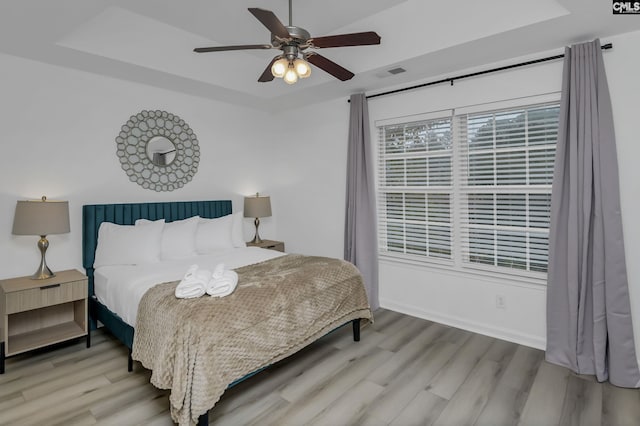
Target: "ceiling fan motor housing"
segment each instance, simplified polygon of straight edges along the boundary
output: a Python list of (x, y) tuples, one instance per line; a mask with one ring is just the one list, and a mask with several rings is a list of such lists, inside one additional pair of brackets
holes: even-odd
[(287, 31), (288, 31), (291, 39), (290, 42), (282, 42), (276, 35), (272, 34), (272, 46), (277, 47), (291, 43), (298, 45), (304, 44), (311, 38), (310, 33), (306, 30), (300, 27), (292, 26), (286, 26)]

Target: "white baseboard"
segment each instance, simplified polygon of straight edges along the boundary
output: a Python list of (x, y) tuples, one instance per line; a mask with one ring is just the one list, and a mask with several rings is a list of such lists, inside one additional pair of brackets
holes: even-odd
[(544, 350), (546, 346), (546, 340), (538, 336), (529, 335), (513, 330), (494, 326), (477, 322), (472, 322), (467, 319), (451, 316), (444, 313), (431, 311), (386, 299), (380, 299), (380, 306), (384, 308), (431, 321), (485, 335), (499, 339), (508, 341), (534, 348)]

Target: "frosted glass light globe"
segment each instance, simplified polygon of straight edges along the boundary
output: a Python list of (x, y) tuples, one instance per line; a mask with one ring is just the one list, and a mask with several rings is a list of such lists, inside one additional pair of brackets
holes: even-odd
[(311, 74), (311, 69), (308, 63), (302, 59), (296, 59), (294, 62), (294, 66), (297, 73), (300, 78), (306, 78), (310, 76)]
[(285, 73), (283, 79), (284, 77), (284, 81), (288, 84), (293, 84), (297, 82), (298, 80), (298, 75), (296, 72), (294, 67), (289, 67)]
[(288, 65), (288, 61), (286, 59), (282, 58), (274, 62), (271, 68), (272, 75), (277, 78), (283, 78), (284, 75), (287, 70)]

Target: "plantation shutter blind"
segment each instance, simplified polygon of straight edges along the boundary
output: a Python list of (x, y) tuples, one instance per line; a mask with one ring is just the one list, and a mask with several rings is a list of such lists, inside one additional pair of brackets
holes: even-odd
[(548, 259), (551, 188), (558, 130), (559, 94), (549, 94), (478, 105), (416, 116), (377, 121), (378, 137), (378, 199), (379, 255), (392, 261), (431, 264), (449, 269), (477, 274), (504, 276), (540, 283), (545, 283)]
[(554, 102), (522, 107), (516, 107), (499, 110), (457, 114), (455, 118), (455, 143), (459, 152), (458, 177), (459, 181), (461, 258), (462, 265), (485, 268), (507, 268), (534, 274), (547, 272), (551, 187), (558, 127), (559, 102)]
[(394, 123), (379, 125), (378, 182), (379, 237), (381, 254), (411, 258), (416, 256), (437, 259), (452, 259), (452, 217), (451, 196), (453, 175), (452, 146), (452, 118), (448, 115), (405, 123)]

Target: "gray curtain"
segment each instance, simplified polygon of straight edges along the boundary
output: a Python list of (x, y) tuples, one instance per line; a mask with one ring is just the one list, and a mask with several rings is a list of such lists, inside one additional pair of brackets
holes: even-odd
[(552, 193), (547, 300), (547, 337), (546, 360), (569, 368), (577, 373), (595, 375), (598, 381), (609, 381), (615, 385), (625, 387), (640, 387), (640, 374), (637, 363), (630, 310), (620, 207), (617, 158), (611, 104), (599, 40), (566, 48), (565, 53), (557, 149)]
[(378, 296), (378, 259), (376, 211), (373, 156), (370, 135), (367, 99), (364, 94), (355, 94), (350, 97), (350, 119), (348, 145), (346, 197), (346, 210), (344, 252), (344, 258), (355, 265), (362, 273), (371, 309), (377, 309), (379, 305)]

